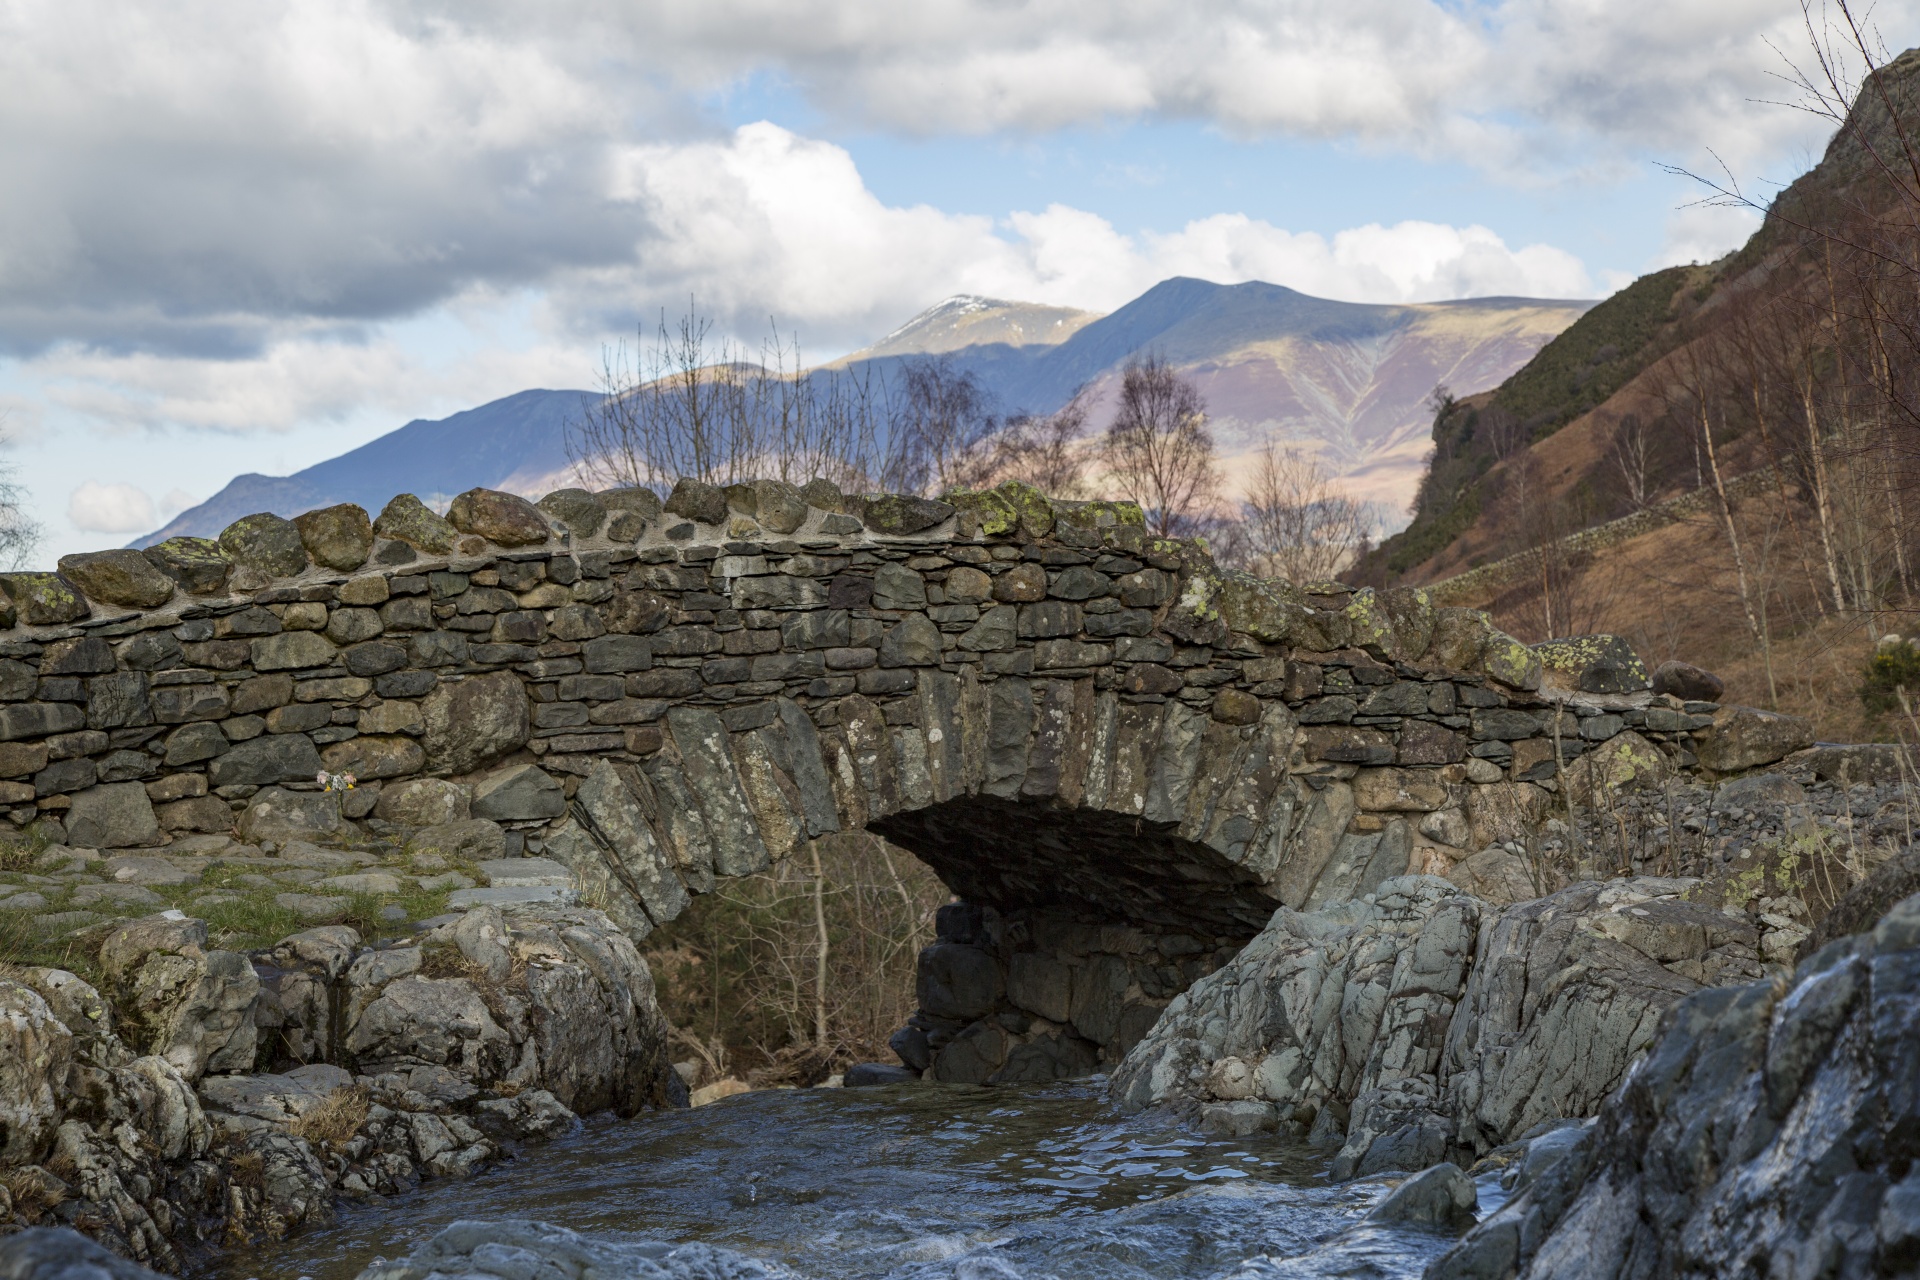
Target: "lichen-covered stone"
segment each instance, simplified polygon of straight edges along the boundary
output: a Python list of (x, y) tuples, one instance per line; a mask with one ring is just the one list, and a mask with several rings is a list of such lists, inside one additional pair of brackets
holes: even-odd
[(448, 521), (460, 532), (472, 534), (504, 547), (530, 546), (545, 543), (551, 532), (546, 515), (532, 503), (516, 495), (475, 487), (457, 496), (449, 506)]
[(944, 495), (943, 500), (954, 509), (963, 536), (982, 538), (1000, 537), (1012, 533), (1019, 524), (1019, 513), (1006, 495), (993, 490), (983, 491), (953, 490)]
[(120, 782), (93, 786), (75, 793), (67, 818), (68, 836), (76, 845), (101, 849), (149, 846), (161, 843), (161, 834), (154, 810), (143, 785), (138, 782)]
[(91, 611), (83, 593), (70, 581), (57, 573), (35, 572), (0, 573), (0, 587), (21, 623), (31, 626), (54, 626), (87, 618)]
[(344, 572), (360, 568), (371, 554), (374, 542), (373, 528), (366, 511), (356, 504), (346, 503), (308, 512), (294, 518), (304, 549), (314, 562), (328, 568)]
[(1542, 664), (1539, 655), (1523, 643), (1500, 631), (1490, 629), (1480, 661), (1481, 668), (1491, 678), (1513, 689), (1531, 692), (1540, 688), (1542, 679)]
[(728, 506), (725, 492), (719, 487), (683, 477), (677, 482), (663, 505), (663, 513), (710, 525), (724, 525), (727, 519)]
[(309, 558), (298, 528), (293, 522), (269, 513), (258, 513), (238, 519), (223, 530), (218, 540), (221, 549), (232, 562), (270, 577), (288, 577), (298, 575), (308, 568)]
[(1053, 530), (1055, 522), (1054, 508), (1045, 494), (1035, 486), (1016, 480), (1009, 480), (998, 486), (996, 492), (1001, 495), (1015, 513), (1018, 533), (1025, 540), (1036, 540), (1047, 537)]
[(450, 522), (434, 513), (413, 494), (403, 493), (396, 496), (387, 503), (374, 523), (374, 532), (379, 537), (403, 542), (419, 551), (434, 555), (445, 555), (453, 550), (458, 531)]
[(430, 766), (454, 774), (467, 773), (526, 744), (531, 732), (531, 710), (524, 686), (512, 673), (498, 672), (475, 676), (456, 683), (439, 685), (421, 701), (425, 747)]
[(599, 533), (607, 518), (609, 508), (601, 498), (584, 489), (570, 488), (554, 491), (542, 497), (536, 505), (539, 509), (565, 525), (576, 541), (591, 538)]
[(906, 495), (887, 494), (869, 497), (863, 502), (863, 520), (867, 527), (880, 534), (898, 536), (921, 533), (938, 526), (953, 515), (954, 507), (947, 502)]
[(1649, 689), (1650, 683), (1645, 668), (1629, 642), (1616, 635), (1598, 634), (1549, 641), (1533, 646), (1545, 672), (1552, 672), (1557, 681), (1577, 691), (1598, 694), (1627, 694)]
[(788, 534), (795, 532), (807, 518), (808, 503), (793, 486), (781, 481), (764, 479), (752, 482), (756, 503), (755, 518), (762, 527), (773, 533)]
[(174, 537), (146, 549), (142, 553), (155, 568), (169, 577), (188, 593), (196, 595), (215, 595), (223, 591), (233, 570), (233, 563), (216, 540), (193, 537)]
[(158, 607), (172, 597), (175, 585), (173, 580), (156, 568), (140, 551), (123, 549), (63, 556), (58, 563), (59, 572), (88, 596), (104, 603), (143, 609)]

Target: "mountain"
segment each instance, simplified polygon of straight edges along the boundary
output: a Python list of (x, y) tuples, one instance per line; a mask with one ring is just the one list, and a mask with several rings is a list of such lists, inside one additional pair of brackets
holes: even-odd
[[(1109, 315), (972, 296), (953, 297), (921, 313), (874, 345), (827, 366), (888, 375), (916, 356), (944, 355), (981, 378), (1005, 411), (1051, 412), (1085, 383), (1104, 402), (1130, 355), (1155, 350), (1201, 386), (1229, 476), (1270, 437), (1296, 440), (1315, 450), (1356, 496), (1380, 502), (1395, 528), (1417, 485), (1427, 447), (1428, 397), (1437, 384), (1471, 391), (1496, 385), (1588, 309), (1591, 302), (1500, 298), (1406, 305), (1355, 304), (1315, 298), (1281, 286), (1254, 282), (1229, 286), (1179, 277), (1161, 283)], [(263, 510), (288, 515), (347, 500), (376, 511), (395, 492), (409, 489), (431, 503), (478, 485), (537, 495), (557, 486), (569, 470), (565, 428), (590, 392), (537, 390), (524, 392), (438, 421), (417, 420), (356, 450), (283, 478), (246, 474), (137, 544), (185, 534), (211, 536), (240, 516)]]
[[(1428, 446), (1429, 396), (1438, 384), (1466, 391), (1494, 386), (1594, 304), (1584, 301), (1495, 298), (1407, 305), (1358, 304), (1321, 299), (1263, 282), (1224, 285), (1188, 278), (1167, 279), (1108, 316), (1089, 320), (1056, 344), (993, 342), (937, 348), (980, 376), (1007, 410), (1051, 412), (1085, 383), (1104, 399), (1131, 354), (1155, 350), (1201, 387), (1228, 471), (1275, 435), (1312, 447), (1355, 495), (1380, 502), (1397, 516), (1413, 497)], [(877, 346), (847, 357), (848, 365), (884, 370), (910, 357), (896, 339), (952, 304), (941, 304)], [(972, 321), (984, 331), (989, 313)]]
[(558, 486), (570, 466), (566, 444), (566, 425), (578, 417), (583, 400), (595, 398), (592, 392), (530, 389), (437, 421), (417, 420), (342, 455), (282, 478), (243, 473), (206, 501), (179, 514), (164, 527), (134, 543), (141, 548), (174, 536), (214, 536), (237, 518), (266, 510), (287, 517), (319, 507), (353, 501), (375, 515), (396, 492), (411, 491), (431, 505), (478, 486), (538, 495)]
[(1063, 307), (1007, 301), (970, 295), (956, 295), (922, 312), (866, 350), (848, 360), (868, 360), (892, 356), (949, 353), (971, 347), (1002, 346), (1014, 348), (1055, 345), (1064, 341), (1085, 325), (1100, 318), (1099, 313)]

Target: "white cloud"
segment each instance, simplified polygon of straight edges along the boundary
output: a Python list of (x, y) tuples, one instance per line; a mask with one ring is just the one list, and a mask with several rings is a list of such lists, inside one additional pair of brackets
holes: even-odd
[[(732, 226), (735, 191), (757, 200), (789, 181), (846, 186), (846, 175), (782, 139), (700, 139), (699, 100), (762, 74), (791, 85), (815, 107), (869, 129), (926, 134), (1035, 130), (1145, 116), (1199, 118), (1238, 134), (1344, 140), (1476, 163), (1504, 182), (1536, 182), (1612, 170), (1649, 149), (1684, 163), (1709, 138), (1743, 175), (1818, 141), (1820, 122), (1749, 102), (1782, 93), (1765, 40), (1796, 47), (1798, 14), (1772, 0), (1673, 0), (1651, 21), (1642, 6), (1538, 0), (1265, 0), (1009, 3), (961, 0), (883, 6), (842, 0), (573, 0), (449, 4), (441, 0), (183, 0), (162, 14), (94, 0), (15, 0), (0, 12), (0, 349), (32, 354), (70, 341), (107, 351), (252, 357), (303, 326), (392, 321), (482, 290), (548, 289), (587, 277), (698, 276), (683, 217)], [(844, 271), (843, 246), (863, 230), (936, 235), (929, 257), (943, 262), (992, 229), (930, 210), (893, 210), (846, 225), (804, 220), (806, 209), (852, 206), (801, 186), (771, 235), (787, 247), (816, 235)], [(1889, 29), (1910, 22), (1920, 0), (1889, 0), (1874, 16)], [(778, 262), (790, 293), (818, 281), (791, 253)], [(870, 271), (826, 285), (840, 293), (874, 289)], [(707, 181), (688, 167), (704, 156), (728, 167)], [(1062, 279), (1076, 250), (1053, 247)]]
[(67, 518), (73, 526), (83, 531), (102, 533), (143, 533), (157, 524), (155, 505), (150, 496), (138, 486), (128, 483), (104, 483), (88, 480), (73, 490), (68, 501)]

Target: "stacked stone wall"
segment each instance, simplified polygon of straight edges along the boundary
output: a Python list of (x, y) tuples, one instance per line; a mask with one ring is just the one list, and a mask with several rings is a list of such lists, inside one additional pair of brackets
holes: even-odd
[[(572, 869), (580, 893), (641, 938), (723, 878), (755, 873), (830, 831), (870, 828), (923, 857), (977, 913), (956, 915), (923, 965), (920, 1034), (929, 1062), (965, 1036), (974, 1056), (948, 1078), (1004, 1078), (1031, 1070), (1037, 1042), (1061, 1065), (1117, 1057), (1170, 998), (1256, 932), (1278, 904), (1304, 909), (1362, 896), (1409, 870), (1483, 881), (1514, 873), (1500, 844), (1538, 831), (1558, 793), (1589, 794), (1685, 768), (1747, 769), (1805, 743), (1798, 723), (1654, 694), (1631, 652), (1604, 641), (1527, 649), (1471, 610), (1436, 608), (1426, 593), (1279, 583), (1218, 571), (1200, 544), (1149, 537), (1137, 507), (1052, 502), (1020, 485), (938, 501), (760, 482), (723, 489), (683, 481), (664, 504), (648, 490), (560, 491), (538, 504), (480, 489), (459, 497), (444, 520), (405, 494), (373, 520), (357, 507), (240, 520), (218, 538), (65, 558), (56, 574), (0, 574), (0, 808), (68, 844), (117, 849), (163, 845), (195, 832), (378, 823), (412, 778), (457, 777), (474, 785), (472, 813), (507, 827), (510, 853), (545, 854)], [(958, 1002), (926, 995), (970, 965), (978, 980)]]

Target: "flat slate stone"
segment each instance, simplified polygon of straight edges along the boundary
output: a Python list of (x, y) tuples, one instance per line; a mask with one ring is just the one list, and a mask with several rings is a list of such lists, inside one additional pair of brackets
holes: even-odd
[(572, 877), (568, 868), (550, 859), (533, 857), (486, 860), (478, 863), (479, 870), (485, 874), (494, 888), (566, 887), (571, 885)]
[(482, 906), (492, 906), (509, 911), (519, 907), (554, 905), (569, 906), (577, 904), (577, 895), (570, 887), (557, 885), (542, 886), (474, 888), (457, 890), (449, 895), (448, 904), (450, 909), (460, 911)]

